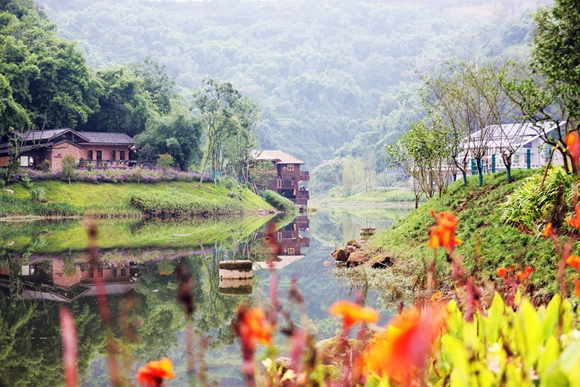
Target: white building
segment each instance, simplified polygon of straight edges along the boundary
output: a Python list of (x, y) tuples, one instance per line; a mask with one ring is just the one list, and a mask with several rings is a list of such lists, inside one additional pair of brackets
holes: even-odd
[[(495, 171), (501, 171), (506, 169), (503, 161), (502, 154), (506, 150), (516, 150), (512, 157), (512, 169), (527, 168), (527, 159), (529, 153), (529, 160), (530, 168), (538, 168), (546, 164), (550, 157), (552, 150), (552, 146), (544, 142), (539, 134), (545, 131), (548, 137), (558, 138), (556, 127), (552, 124), (544, 124), (543, 129), (528, 123), (516, 124), (492, 125), (474, 133), (465, 141), (464, 148), (471, 154), (468, 154), (468, 169), (475, 164), (471, 161), (474, 147), (478, 148), (480, 143), (485, 145), (485, 155), (482, 160), (485, 173), (492, 172), (492, 160), (495, 154)], [(559, 165), (563, 164), (562, 158), (560, 152), (555, 152), (552, 158), (553, 163)], [(459, 156), (460, 161), (464, 156)]]

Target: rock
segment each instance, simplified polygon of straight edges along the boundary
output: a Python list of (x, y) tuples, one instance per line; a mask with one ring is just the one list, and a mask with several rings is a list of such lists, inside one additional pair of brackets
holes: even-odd
[(9, 194), (14, 194), (14, 191), (10, 189), (5, 189), (5, 191)]
[(327, 261), (327, 260), (323, 262), (323, 265), (327, 267), (332, 265), (332, 262), (331, 261)]
[(369, 268), (380, 269), (390, 267), (394, 264), (394, 260), (390, 257), (387, 256), (383, 257), (378, 257), (365, 262), (364, 267)]
[(343, 249), (336, 249), (334, 257), (335, 261), (343, 262), (347, 262), (349, 258), (350, 254), (351, 253)]
[(353, 246), (358, 249), (359, 247), (360, 249), (361, 245), (358, 241), (354, 240), (351, 240), (345, 245), (349, 246)]
[(344, 249), (351, 253), (352, 253), (356, 252), (357, 248), (355, 246), (351, 245), (347, 245)]
[(350, 254), (350, 255), (347, 262), (347, 266), (350, 267), (355, 267), (360, 265), (366, 262), (367, 261), (367, 257), (364, 253), (360, 252), (356, 252), (352, 254)]

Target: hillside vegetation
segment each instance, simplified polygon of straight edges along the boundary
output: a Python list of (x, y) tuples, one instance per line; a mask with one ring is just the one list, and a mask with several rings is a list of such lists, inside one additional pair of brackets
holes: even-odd
[[(457, 237), (463, 241), (457, 248), (457, 254), (464, 257), (464, 265), (480, 279), (495, 278), (497, 269), (512, 264), (519, 270), (529, 266), (535, 270), (530, 279), (531, 288), (535, 297), (545, 300), (556, 291), (555, 277), (558, 259), (555, 253), (552, 240), (542, 238), (539, 232), (522, 231), (523, 228), (508, 224), (501, 219), (503, 210), (500, 206), (516, 188), (525, 183), (527, 178), (543, 171), (516, 170), (513, 175), (513, 182), (506, 185), (504, 172), (486, 176), (486, 185), (478, 188), (476, 177), (470, 177), (468, 187), (459, 182), (453, 183), (443, 197), (431, 199), (387, 230), (378, 233), (371, 239), (373, 248), (381, 253), (393, 257), (395, 261), (394, 269), (413, 277), (419, 283), (425, 280), (423, 261), (430, 262), (433, 258), (433, 249), (427, 247), (429, 236), (429, 230), (435, 223), (430, 211), (437, 213), (444, 211), (452, 211), (458, 218)], [(437, 262), (437, 277), (446, 283), (449, 278), (448, 264), (444, 255), (440, 250)]]
[(236, 89), (258, 102), (264, 113), (264, 121), (258, 133), (262, 148), (281, 149), (307, 162), (311, 168), (330, 158), (351, 154), (362, 157), (370, 148), (374, 166), (379, 173), (384, 169), (384, 146), (407, 129), (416, 114), (404, 101), (412, 96), (413, 67), (424, 68), (434, 65), (442, 58), (500, 55), (504, 53), (525, 53), (532, 26), (530, 16), (498, 11), (496, 1), (478, 1), (476, 5), (486, 10), (486, 19), (460, 14), (471, 9), (459, 6), (461, 13), (450, 10), (458, 2), (440, 1), (316, 1), (304, 0), (282, 1), (214, 1), (42, 0), (43, 9), (58, 26), (60, 36), (77, 42), (91, 67), (99, 69), (141, 61), (147, 57), (164, 65), (168, 74), (175, 77), (175, 83), (187, 96), (206, 76), (231, 81)]

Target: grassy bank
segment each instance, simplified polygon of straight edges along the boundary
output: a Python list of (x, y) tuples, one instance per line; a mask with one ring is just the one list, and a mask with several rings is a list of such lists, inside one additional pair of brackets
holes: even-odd
[[(409, 278), (416, 284), (420, 284), (424, 279), (423, 259), (429, 261), (433, 258), (433, 250), (426, 247), (429, 238), (428, 229), (435, 224), (429, 210), (437, 212), (450, 211), (457, 215), (459, 222), (456, 235), (464, 242), (457, 248), (457, 254), (464, 257), (465, 267), (482, 279), (495, 277), (497, 268), (512, 264), (519, 268), (530, 266), (536, 270), (529, 280), (537, 298), (544, 298), (558, 289), (555, 280), (557, 260), (552, 241), (542, 238), (539, 233), (523, 232), (518, 228), (501, 221), (501, 211), (499, 204), (504, 203), (512, 192), (523, 183), (525, 178), (542, 171), (515, 170), (513, 174), (513, 182), (508, 185), (505, 181), (505, 173), (486, 175), (483, 187), (477, 187), (477, 177), (470, 178), (468, 187), (459, 182), (450, 186), (446, 195), (428, 201), (405, 218), (400, 220), (390, 229), (377, 233), (371, 240), (372, 246), (377, 252), (391, 256), (395, 261), (394, 271)], [(448, 275), (448, 266), (443, 251), (438, 251), (437, 277), (445, 281)]]
[(381, 204), (388, 205), (407, 203), (414, 206), (414, 196), (413, 191), (409, 190), (388, 188), (374, 188), (359, 192), (355, 194), (345, 197), (338, 188), (334, 188), (322, 194), (317, 194), (313, 199), (313, 204), (317, 206), (360, 206)]
[[(246, 188), (236, 187), (229, 189), (220, 185), (216, 186), (212, 183), (204, 183), (200, 189), (197, 182), (163, 182), (151, 184), (127, 183), (107, 183), (95, 184), (80, 182), (36, 181), (33, 188), (26, 189), (21, 183), (12, 184), (6, 188), (14, 191), (14, 195), (4, 192), (0, 196), (0, 217), (35, 215), (87, 215), (140, 216), (146, 214), (176, 215), (181, 212), (189, 215), (202, 214), (237, 214), (247, 212), (254, 212), (260, 209), (274, 210), (269, 204)], [(30, 192), (37, 188), (42, 188), (46, 194), (44, 203), (33, 203)]]

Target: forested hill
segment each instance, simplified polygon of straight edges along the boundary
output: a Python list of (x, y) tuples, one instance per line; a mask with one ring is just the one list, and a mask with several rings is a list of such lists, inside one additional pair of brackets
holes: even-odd
[(85, 52), (88, 64), (96, 69), (140, 61), (148, 56), (164, 65), (169, 74), (176, 77), (178, 88), (199, 88), (202, 77), (209, 76), (230, 81), (243, 93), (255, 99), (264, 111), (265, 119), (259, 134), (262, 147), (282, 149), (306, 161), (313, 167), (330, 158), (347, 154), (362, 155), (366, 152), (379, 173), (382, 167), (384, 145), (404, 131), (415, 113), (400, 98), (412, 92), (413, 68), (450, 56), (468, 57), (523, 50), (531, 27), (530, 17), (525, 14), (499, 11), (501, 4), (509, 6), (513, 1), (471, 1), (472, 8), (459, 1), (355, 1), (345, 0), (230, 1), (190, 2), (118, 0), (40, 0), (45, 11), (58, 26), (60, 36), (79, 42), (78, 47)]

